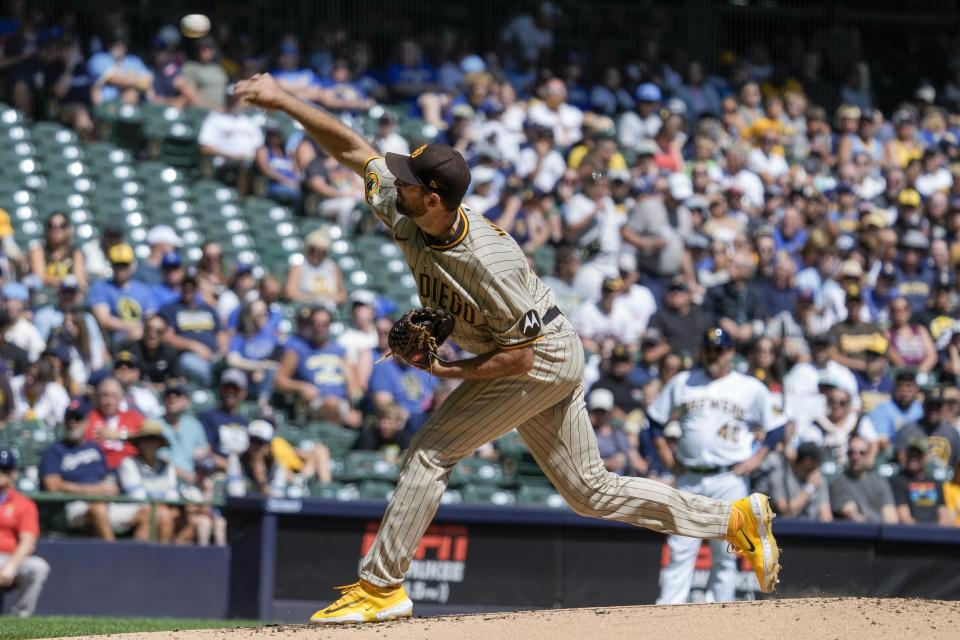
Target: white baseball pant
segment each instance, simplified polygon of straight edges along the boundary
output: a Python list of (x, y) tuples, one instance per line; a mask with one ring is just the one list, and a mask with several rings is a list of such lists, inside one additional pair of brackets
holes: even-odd
[[(670, 563), (660, 572), (660, 593), (656, 604), (682, 604), (688, 601), (694, 575), (695, 564), (701, 544), (700, 540), (683, 536), (669, 535), (667, 541), (670, 551)], [(724, 501), (731, 502), (747, 496), (749, 492), (748, 479), (730, 472), (708, 475), (685, 473), (678, 480), (678, 489)], [(725, 539), (715, 539), (710, 541), (712, 552), (713, 564), (707, 586), (707, 598), (717, 602), (731, 601), (735, 599), (737, 575), (736, 556), (728, 552)]]

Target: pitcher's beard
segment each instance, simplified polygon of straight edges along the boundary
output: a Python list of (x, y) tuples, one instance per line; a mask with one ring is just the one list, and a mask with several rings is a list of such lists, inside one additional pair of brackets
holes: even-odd
[(403, 215), (409, 218), (418, 218), (422, 216), (426, 213), (426, 208), (424, 208), (418, 212), (411, 211), (409, 207), (408, 207), (398, 198), (396, 201), (396, 207), (398, 212)]

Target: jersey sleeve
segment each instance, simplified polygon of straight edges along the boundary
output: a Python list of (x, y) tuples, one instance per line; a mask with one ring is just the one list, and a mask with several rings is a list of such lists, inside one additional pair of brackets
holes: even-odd
[(395, 178), (388, 168), (383, 157), (375, 156), (366, 161), (363, 171), (363, 175), (366, 200), (378, 217), (382, 220), (392, 229), (399, 215), (396, 208), (396, 189), (394, 185)]
[(526, 270), (516, 268), (493, 276), (483, 289), (482, 303), (495, 341), (500, 350), (518, 348), (531, 344), (541, 337), (542, 329), (542, 321), (530, 291), (526, 284)]

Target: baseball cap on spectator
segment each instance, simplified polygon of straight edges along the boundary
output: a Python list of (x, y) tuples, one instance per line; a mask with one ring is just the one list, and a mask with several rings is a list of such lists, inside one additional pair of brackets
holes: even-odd
[(698, 232), (694, 232), (687, 235), (685, 239), (685, 247), (696, 250), (706, 250), (710, 245), (710, 240), (704, 235)]
[(169, 446), (169, 441), (164, 433), (162, 425), (156, 420), (149, 419), (144, 421), (139, 431), (132, 435), (128, 436), (128, 439), (136, 444), (138, 441), (149, 438), (160, 440), (163, 446)]
[(251, 439), (256, 439), (265, 442), (272, 442), (274, 435), (274, 428), (268, 421), (261, 419), (255, 419), (250, 422), (247, 428), (248, 434)]
[(907, 124), (915, 124), (916, 118), (912, 111), (905, 109), (899, 109), (893, 113), (891, 119), (894, 125)]
[(840, 277), (860, 278), (863, 276), (863, 269), (860, 263), (855, 260), (850, 259), (845, 261), (840, 265), (839, 274)]
[(894, 378), (895, 382), (910, 382), (916, 384), (917, 380), (917, 375), (916, 370), (910, 368), (902, 369), (896, 373)]
[(685, 200), (684, 205), (688, 210), (700, 210), (704, 212), (707, 212), (709, 208), (709, 203), (703, 196), (697, 195), (693, 195), (693, 196)]
[(672, 173), (668, 179), (668, 187), (671, 197), (675, 200), (682, 202), (692, 197), (694, 192), (690, 178), (686, 174), (680, 173)]
[(454, 118), (469, 119), (474, 117), (475, 113), (474, 109), (468, 104), (462, 103), (452, 107), (450, 111), (452, 117)]
[(611, 391), (607, 389), (593, 389), (588, 396), (588, 409), (591, 411), (597, 410), (608, 411), (612, 410), (614, 406), (614, 397)]
[(666, 104), (666, 111), (670, 114), (685, 115), (687, 111), (687, 107), (685, 102), (678, 98), (670, 98)]
[(799, 462), (805, 459), (812, 459), (820, 462), (822, 458), (821, 448), (815, 443), (811, 442), (803, 442), (797, 447), (796, 454), (796, 461)]
[(944, 397), (943, 388), (936, 386), (929, 389), (924, 392), (924, 401), (923, 403), (924, 407), (933, 406), (941, 407), (944, 403)]
[(601, 285), (602, 292), (618, 292), (622, 291), (624, 287), (624, 281), (620, 278), (604, 278)]
[(660, 102), (662, 99), (662, 93), (660, 88), (654, 83), (643, 83), (637, 88), (636, 95), (638, 101), (643, 102)]
[(79, 290), (80, 286), (78, 278), (72, 274), (67, 274), (63, 279), (60, 285), (59, 290), (64, 291), (74, 291)]
[(840, 181), (836, 186), (834, 190), (837, 195), (846, 195), (853, 194), (854, 190), (853, 185), (845, 181)]
[(882, 264), (881, 268), (878, 273), (878, 278), (893, 279), (897, 278), (897, 271), (896, 266), (890, 262), (886, 262)]
[(686, 279), (681, 276), (675, 276), (671, 281), (668, 287), (668, 292), (683, 291), (689, 291)]
[(247, 375), (242, 371), (235, 368), (230, 368), (224, 371), (220, 379), (220, 387), (232, 385), (242, 390), (247, 390), (248, 386)]
[(635, 153), (638, 158), (645, 156), (655, 156), (658, 150), (655, 142), (648, 139), (643, 139), (636, 144)]
[(359, 289), (351, 293), (349, 297), (350, 302), (354, 305), (363, 305), (375, 308), (376, 307), (377, 299), (376, 295), (372, 292), (368, 290)]
[(5, 448), (0, 448), (0, 471), (11, 471), (17, 469), (17, 460), (13, 451)]
[(462, 71), (467, 74), (474, 73), (482, 73), (486, 68), (486, 63), (481, 57), (475, 54), (471, 54), (464, 57), (460, 62), (460, 66)]
[(64, 366), (68, 366), (71, 361), (71, 356), (70, 351), (65, 341), (61, 340), (51, 341), (41, 354), (41, 357), (53, 357), (58, 359)]
[(810, 337), (810, 345), (815, 348), (822, 347), (829, 347), (835, 345), (835, 340), (831, 334), (827, 333), (821, 333)]
[(916, 229), (908, 229), (903, 235), (900, 240), (900, 246), (904, 248), (909, 248), (923, 251), (929, 249), (929, 241), (925, 235), (920, 231)]
[(628, 349), (623, 345), (617, 345), (612, 349), (610, 358), (611, 362), (627, 362), (632, 361), (632, 357)]
[(930, 447), (930, 439), (924, 436), (918, 436), (910, 439), (907, 446), (907, 450), (915, 450), (923, 454), (929, 453)]
[(900, 206), (907, 207), (920, 207), (921, 203), (921, 196), (916, 190), (908, 188), (901, 191), (897, 197), (897, 201)]
[(161, 224), (155, 226), (149, 230), (146, 236), (146, 240), (147, 244), (152, 246), (160, 244), (164, 244), (171, 245), (175, 247), (179, 247), (183, 246), (183, 241), (170, 226)]
[(85, 420), (91, 411), (91, 407), (88, 401), (81, 398), (81, 399), (73, 399), (64, 412), (64, 421), (78, 421)]
[(874, 209), (863, 217), (863, 222), (869, 227), (873, 227), (882, 229), (887, 227), (887, 220), (885, 215), (881, 212)]
[(173, 394), (180, 395), (188, 395), (188, 389), (183, 378), (172, 378), (167, 380), (164, 386), (163, 395), (165, 396)]
[(329, 250), (331, 245), (331, 236), (328, 228), (324, 227), (320, 227), (307, 235), (305, 239), (306, 248), (316, 248), (324, 250)]
[(845, 234), (838, 237), (835, 244), (838, 251), (842, 254), (847, 254), (855, 248), (856, 244), (856, 239), (851, 235)]
[(5, 237), (13, 235), (14, 231), (12, 226), (10, 217), (8, 213), (5, 209), (0, 208), (0, 237)]
[(110, 247), (108, 254), (108, 259), (112, 264), (125, 265), (133, 263), (135, 259), (134, 249), (128, 244), (124, 243), (120, 243)]
[(115, 356), (115, 369), (121, 366), (128, 366), (132, 368), (140, 368), (140, 364), (136, 355), (132, 352), (128, 350), (122, 350)]
[(2, 295), (5, 300), (12, 300), (24, 302), (28, 302), (30, 297), (29, 290), (23, 283), (12, 281), (4, 284), (2, 288)]
[(404, 182), (434, 191), (443, 198), (455, 203), (460, 203), (470, 183), (470, 170), (466, 161), (460, 153), (448, 145), (442, 144), (427, 144), (416, 149), (408, 156), (389, 152), (385, 154), (385, 161), (391, 173)]
[(608, 172), (608, 176), (611, 182), (618, 182), (627, 183), (631, 181), (631, 175), (628, 169), (613, 169)]
[(182, 266), (182, 260), (177, 252), (168, 252), (162, 257), (161, 264), (161, 268), (166, 269), (175, 269)]
[(199, 273), (195, 267), (189, 267), (184, 273), (183, 277), (181, 281), (181, 286), (189, 284), (197, 285)]
[(497, 175), (497, 171), (490, 167), (481, 165), (474, 168), (471, 172), (471, 174), (474, 186), (489, 183), (495, 180)]
[(235, 266), (235, 276), (238, 276), (253, 273), (255, 269), (255, 265), (251, 263), (243, 262), (237, 262)]
[(641, 347), (657, 345), (661, 343), (663, 339), (662, 333), (657, 329), (652, 327), (648, 327), (641, 339), (640, 343)]

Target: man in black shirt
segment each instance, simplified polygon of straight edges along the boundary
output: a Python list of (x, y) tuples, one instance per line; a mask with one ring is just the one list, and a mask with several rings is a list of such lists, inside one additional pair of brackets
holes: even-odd
[(671, 351), (680, 355), (696, 355), (700, 348), (700, 338), (708, 326), (708, 319), (700, 307), (692, 304), (691, 295), (685, 281), (681, 276), (672, 280), (665, 297), (665, 305), (659, 308), (651, 318), (650, 327), (657, 329), (666, 340)]
[(916, 437), (909, 442), (906, 452), (906, 459), (904, 469), (890, 480), (900, 524), (920, 524), (950, 526), (952, 518), (945, 505), (942, 484), (926, 475), (926, 464), (931, 445), (927, 437)]
[(605, 370), (592, 388), (597, 389), (606, 389), (612, 392), (614, 400), (614, 406), (611, 415), (616, 418), (622, 418), (627, 414), (642, 408), (642, 388), (632, 383), (629, 379), (629, 375), (633, 367), (633, 360), (627, 348), (622, 345), (617, 345), (612, 351)]

